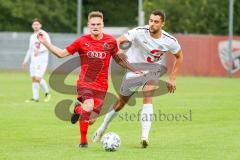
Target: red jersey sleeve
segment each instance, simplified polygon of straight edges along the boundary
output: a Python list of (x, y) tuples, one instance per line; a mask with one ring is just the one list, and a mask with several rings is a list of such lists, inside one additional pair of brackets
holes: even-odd
[(73, 42), (73, 43), (66, 47), (66, 50), (72, 55), (78, 51), (80, 50), (80, 46), (81, 44), (80, 39), (78, 39)]

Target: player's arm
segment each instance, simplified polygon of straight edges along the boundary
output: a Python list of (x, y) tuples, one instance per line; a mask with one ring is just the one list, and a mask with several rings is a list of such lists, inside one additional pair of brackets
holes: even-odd
[(130, 44), (132, 43), (123, 35), (121, 35), (117, 40), (117, 44), (119, 49), (119, 53), (124, 53), (125, 54), (126, 49), (128, 49), (130, 46), (128, 48), (125, 48), (123, 47), (125, 43), (126, 45), (127, 43)]
[(62, 58), (70, 55), (70, 53), (65, 49), (61, 49), (54, 45), (50, 43), (49, 42), (41, 32), (37, 35), (38, 40), (51, 52), (59, 58)]
[(119, 50), (118, 54), (114, 55), (113, 57), (116, 63), (123, 67), (124, 68), (125, 68), (133, 72), (140, 74), (141, 74), (143, 73), (132, 66), (128, 63), (127, 58), (125, 54), (125, 50), (129, 48), (131, 46), (131, 42), (123, 35), (117, 39), (117, 45), (119, 49)]
[(29, 48), (25, 56), (24, 60), (22, 64), (22, 68), (26, 68), (27, 65), (30, 58), (30, 50)]
[[(43, 33), (45, 37), (47, 42), (50, 43), (51, 43), (50, 37), (49, 36), (47, 32), (41, 32)], [(44, 45), (40, 45), (39, 53), (43, 53), (43, 52), (47, 51), (47, 49)]]
[(167, 82), (167, 86), (169, 90), (170, 93), (174, 93), (174, 92), (176, 89), (176, 75), (180, 68), (183, 62), (183, 54), (181, 50), (179, 51), (175, 54), (173, 54), (175, 58), (175, 59), (172, 70), (171, 71), (169, 78), (169, 81)]
[(26, 54), (24, 60), (22, 64), (22, 68), (26, 68), (28, 62), (30, 58), (31, 50), (31, 37), (29, 41), (29, 46)]
[(130, 70), (133, 72), (138, 71), (128, 63), (126, 56), (124, 53), (119, 53), (115, 55), (114, 54), (113, 58), (117, 64), (118, 64), (122, 67)]

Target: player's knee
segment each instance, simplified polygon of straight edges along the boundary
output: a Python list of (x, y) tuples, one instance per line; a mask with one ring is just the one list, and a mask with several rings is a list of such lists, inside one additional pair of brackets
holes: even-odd
[(93, 111), (94, 106), (93, 108), (94, 104), (94, 100), (92, 99), (89, 99), (85, 100), (82, 106), (85, 111), (89, 112)]
[(36, 82), (40, 83), (41, 79), (40, 77), (36, 77)]
[(94, 111), (93, 110), (93, 105), (89, 104), (88, 104), (84, 106), (83, 109), (88, 112)]
[(33, 76), (32, 78), (32, 82), (40, 83), (41, 79), (42, 78), (38, 77)]
[(96, 119), (90, 119), (89, 121), (89, 125), (91, 125), (95, 123)]

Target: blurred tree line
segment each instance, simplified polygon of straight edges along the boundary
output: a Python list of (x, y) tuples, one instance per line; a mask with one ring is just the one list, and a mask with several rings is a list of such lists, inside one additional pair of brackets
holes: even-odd
[[(164, 29), (170, 32), (177, 33), (190, 33), (213, 34), (223, 35), (228, 33), (228, 0), (144, 0), (145, 21), (147, 25), (149, 13), (154, 9), (161, 9), (165, 11), (167, 19), (166, 20), (166, 25)], [(24, 31), (28, 32), (32, 31), (31, 26), (31, 22), (33, 18), (37, 17), (41, 19), (45, 30), (52, 32), (76, 32), (76, 24), (77, 0), (0, 0), (0, 31)], [(137, 26), (138, 10), (137, 0), (83, 0), (82, 15), (83, 20), (81, 25), (86, 26), (88, 12), (95, 10), (101, 10), (104, 14), (105, 26), (125, 26), (132, 27)], [(235, 8), (234, 17), (234, 35), (240, 35), (240, 21), (238, 17), (240, 16), (240, 0), (235, 0), (234, 10)]]
[[(75, 32), (78, 30), (76, 29), (77, 23), (76, 21), (77, 17), (77, 0), (0, 0), (0, 31), (25, 31), (30, 32), (32, 31), (31, 26), (32, 19), (36, 17), (41, 19), (43, 24), (43, 28), (50, 32)], [(137, 1), (129, 0), (82, 0), (83, 4), (82, 9), (82, 26), (86, 26), (88, 13), (93, 10), (98, 10), (103, 12), (104, 16), (105, 26), (135, 26), (137, 23)]]
[[(156, 8), (160, 8), (165, 11), (166, 15), (166, 25), (165, 29), (174, 33), (190, 33), (213, 34), (223, 35), (228, 34), (228, 24), (229, 0), (144, 0), (144, 6), (145, 14), (150, 14), (151, 10)], [(240, 35), (240, 22), (239, 18), (240, 14), (240, 0), (235, 0), (234, 9), (234, 34)]]

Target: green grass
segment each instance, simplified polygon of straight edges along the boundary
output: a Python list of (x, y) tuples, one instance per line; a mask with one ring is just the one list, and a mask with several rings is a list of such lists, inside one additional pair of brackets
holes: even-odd
[[(114, 131), (120, 135), (122, 142), (120, 149), (116, 152), (106, 152), (101, 148), (100, 144), (93, 144), (90, 140), (90, 145), (88, 149), (78, 149), (79, 137), (79, 130), (78, 125), (72, 125), (68, 122), (61, 121), (55, 115), (54, 110), (56, 103), (65, 98), (74, 98), (74, 95), (65, 95), (58, 93), (52, 91), (52, 100), (48, 103), (41, 102), (37, 104), (27, 104), (23, 101), (31, 97), (31, 84), (29, 75), (27, 73), (5, 72), (0, 74), (0, 160), (23, 160), (27, 159), (42, 160), (42, 159), (53, 160), (106, 159), (117, 160), (132, 159), (195, 160), (238, 160), (240, 156), (239, 150), (240, 146), (239, 140), (240, 136), (240, 90), (239, 79), (233, 78), (214, 78), (192, 77), (179, 77), (177, 80), (177, 92), (174, 94), (169, 94), (159, 97), (154, 97), (154, 107), (155, 113), (161, 112), (167, 114), (186, 114), (192, 111), (192, 120), (182, 121), (157, 121), (153, 122), (150, 136), (150, 146), (146, 149), (141, 149), (139, 144), (141, 131), (139, 121), (134, 121), (124, 120), (118, 116), (111, 124), (107, 131)], [(120, 115), (137, 113), (142, 105), (141, 98), (138, 97), (136, 107), (126, 106)], [(102, 121), (103, 116), (89, 129), (89, 139)], [(72, 75), (69, 79), (69, 83), (75, 83), (75, 79), (76, 75)]]

